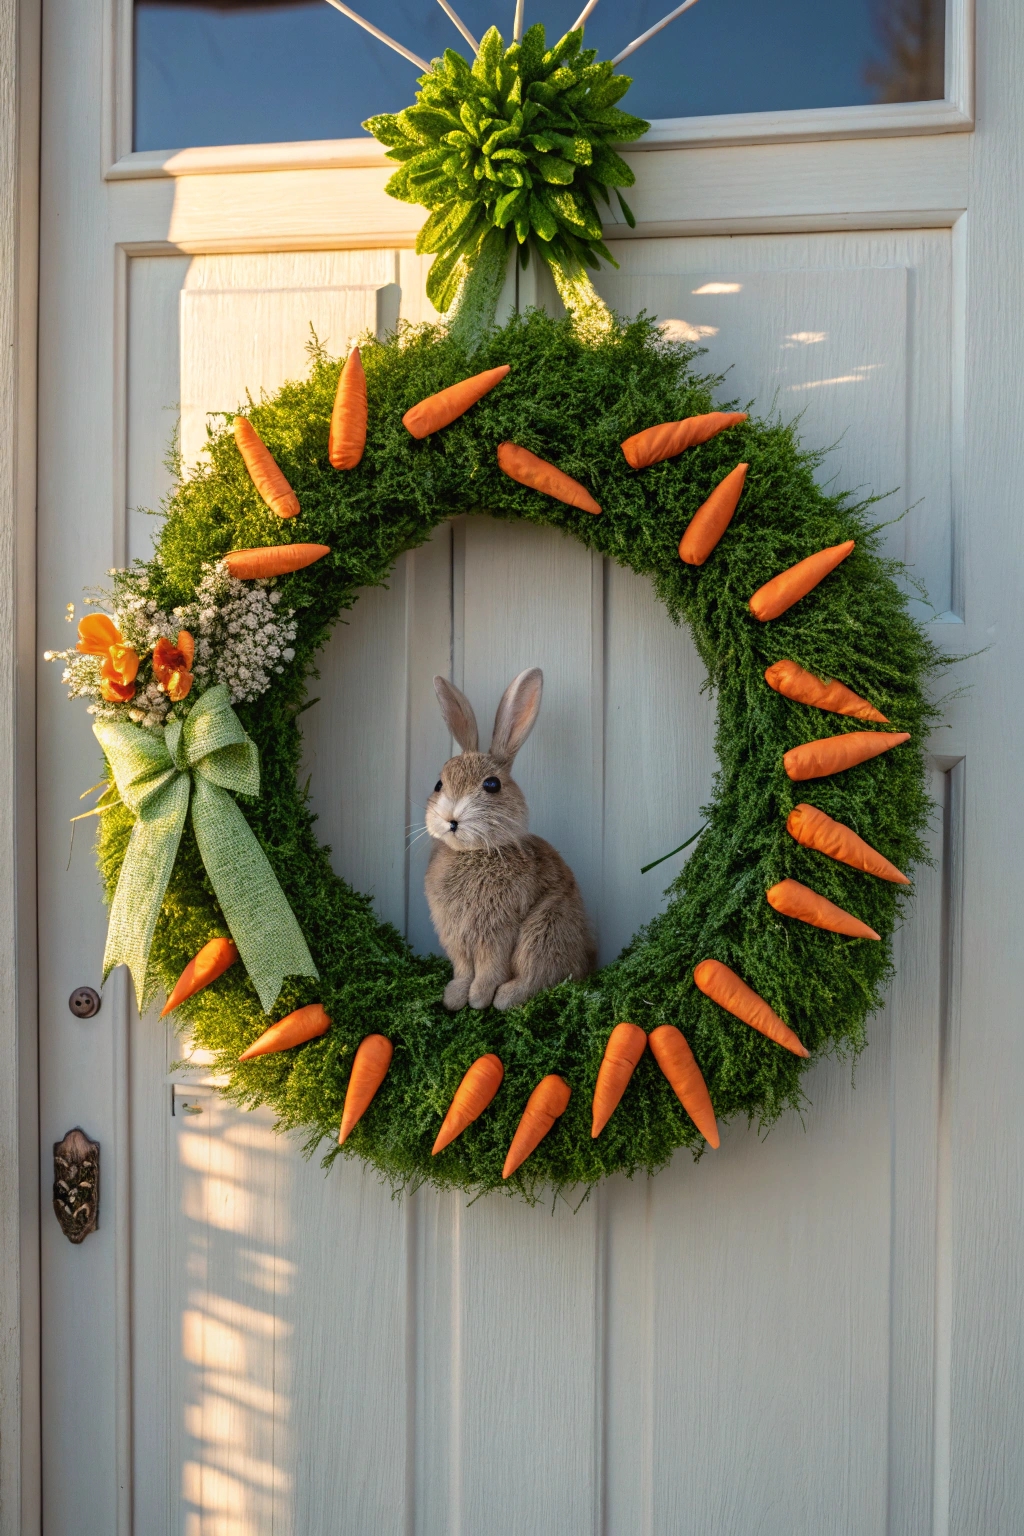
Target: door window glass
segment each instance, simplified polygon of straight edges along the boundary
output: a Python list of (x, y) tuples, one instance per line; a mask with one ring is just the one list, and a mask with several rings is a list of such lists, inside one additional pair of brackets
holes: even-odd
[[(419, 70), (321, 0), (135, 0), (134, 147), (139, 150), (361, 136), (361, 121), (373, 113), (398, 110), (411, 102)], [(943, 98), (945, 0), (715, 0), (701, 0), (621, 65), (635, 83), (624, 105), (641, 116), (657, 118), (936, 99)], [(471, 50), (434, 0), (355, 0), (352, 7), (425, 60), (450, 47)], [(672, 8), (672, 0), (601, 0), (586, 24), (586, 40), (610, 59)], [(511, 37), (514, 0), (456, 0), (455, 9), (478, 40), (492, 23)], [(576, 20), (584, 0), (527, 0), (527, 23), (542, 19), (553, 42)]]

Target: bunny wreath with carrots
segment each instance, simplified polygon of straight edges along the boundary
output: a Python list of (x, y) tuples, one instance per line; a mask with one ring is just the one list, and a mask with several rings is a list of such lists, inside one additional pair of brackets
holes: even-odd
[[(427, 287), (447, 318), (353, 348), (343, 366), (314, 348), (309, 376), (260, 401), (209, 440), (209, 462), (178, 480), (152, 558), (114, 575), (106, 607), (80, 620), (78, 646), (61, 654), (73, 696), (88, 696), (108, 769), (99, 806), (99, 862), (112, 910), (103, 972), (127, 962), (142, 1006), (162, 987), (172, 1016), (216, 1062), (238, 1104), (272, 1106), (281, 1126), (373, 1163), (397, 1188), (427, 1181), (468, 1190), (588, 1185), (614, 1172), (657, 1171), (679, 1147), (718, 1146), (717, 1120), (741, 1116), (765, 1126), (802, 1101), (801, 1074), (819, 1053), (856, 1054), (891, 969), (891, 943), (929, 812), (921, 745), (932, 711), (923, 685), (940, 658), (914, 620), (864, 505), (822, 490), (791, 426), (714, 406), (712, 380), (693, 373), (694, 348), (667, 343), (653, 319), (612, 317), (585, 272), (605, 251), (594, 199), (633, 177), (610, 144), (645, 130), (613, 105), (629, 83), (583, 48), (579, 28), (548, 50), (539, 26), (507, 48), (492, 29), (470, 64), (452, 51), (426, 68), (415, 109), (369, 123), (402, 165), (389, 189), (431, 207), (420, 248), (439, 253)], [(337, 617), (447, 517), (480, 511), (557, 528), (651, 580), (671, 619), (688, 624), (718, 699), (717, 772), (703, 830), (661, 913), (602, 971), (549, 986), (516, 1007), (443, 1006), (449, 963), (419, 954), (333, 871), (297, 777), (308, 677)], [(510, 251), (548, 264), (569, 314), (560, 320), (537, 310), (494, 324)]]

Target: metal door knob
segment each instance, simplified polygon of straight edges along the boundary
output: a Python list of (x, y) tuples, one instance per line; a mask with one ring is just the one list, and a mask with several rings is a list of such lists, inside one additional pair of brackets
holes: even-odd
[(94, 988), (87, 986), (81, 986), (74, 990), (69, 999), (69, 1009), (77, 1017), (83, 1019), (93, 1018), (99, 1011), (101, 1006), (101, 998), (99, 994)]

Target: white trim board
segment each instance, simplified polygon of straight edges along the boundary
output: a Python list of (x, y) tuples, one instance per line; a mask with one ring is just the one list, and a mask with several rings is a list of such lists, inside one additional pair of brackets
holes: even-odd
[(35, 876), (35, 508), (40, 18), (37, 0), (0, 0), (0, 435), (0, 666), (7, 685), (0, 691), (0, 1536), (37, 1536), (40, 1526), (39, 1204)]

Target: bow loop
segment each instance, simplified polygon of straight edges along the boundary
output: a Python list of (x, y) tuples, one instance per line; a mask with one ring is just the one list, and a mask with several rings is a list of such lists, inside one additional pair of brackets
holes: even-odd
[(134, 815), (139, 815), (143, 807), (175, 778), (175, 764), (164, 737), (125, 722), (101, 720), (94, 724), (93, 729), (107, 757), (120, 797)]
[(273, 1006), (286, 975), (318, 976), (297, 922), (267, 858), (229, 791), (256, 797), (260, 791), (259, 753), (231, 707), (228, 687), (220, 683), (202, 695), (184, 721), (170, 721), (159, 734), (124, 722), (100, 720), (93, 729), (107, 756), (120, 796), (136, 818), (112, 905), (104, 962), (104, 978), (115, 965), (126, 962), (132, 972), (140, 1008), (144, 1005), (149, 952), (162, 903), (174, 865), (190, 800), (193, 826), (199, 851), (230, 931), (266, 1012)]

